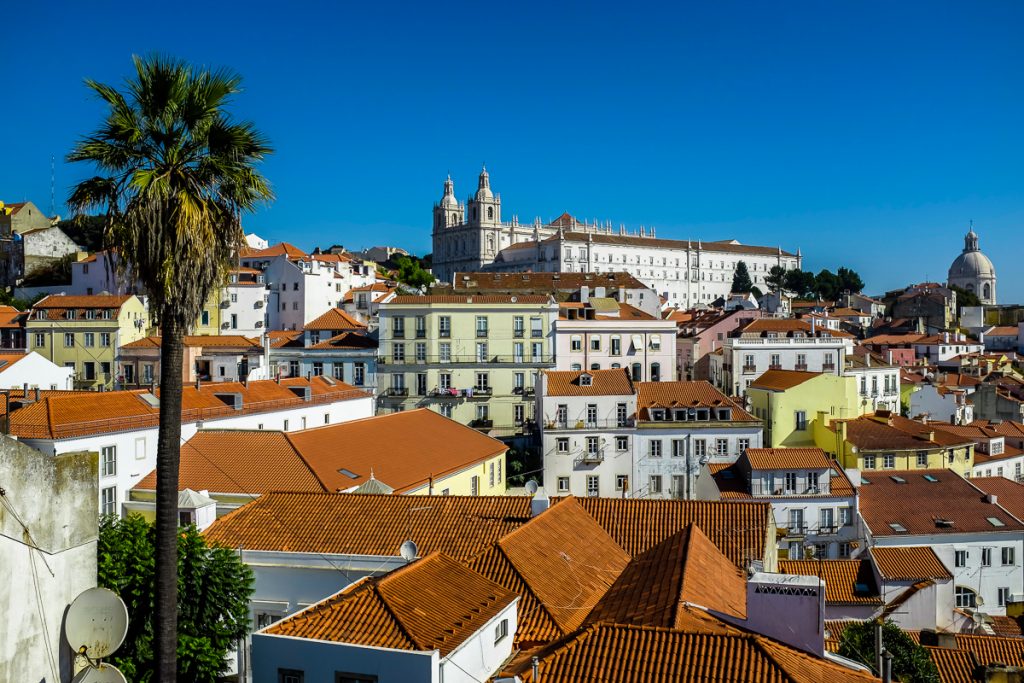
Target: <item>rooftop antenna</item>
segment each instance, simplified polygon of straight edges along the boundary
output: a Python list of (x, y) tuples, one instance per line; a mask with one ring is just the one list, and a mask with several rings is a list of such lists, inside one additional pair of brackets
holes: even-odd
[(525, 488), (528, 494), (532, 496), (536, 494), (538, 490), (538, 484), (535, 479), (531, 479), (526, 483)]
[(410, 539), (403, 542), (400, 546), (399, 552), (401, 557), (407, 562), (412, 562), (417, 558), (419, 553), (417, 544)]
[(55, 159), (54, 155), (51, 155), (51, 193), (50, 216), (52, 217), (56, 216), (55, 205)]
[(78, 595), (69, 607), (65, 623), (65, 636), (75, 653), (86, 660), (87, 666), (73, 678), (73, 683), (126, 683), (126, 678), (117, 668), (100, 660), (113, 654), (123, 642), (128, 629), (128, 613), (125, 604), (117, 594), (105, 588), (97, 587), (86, 590)]

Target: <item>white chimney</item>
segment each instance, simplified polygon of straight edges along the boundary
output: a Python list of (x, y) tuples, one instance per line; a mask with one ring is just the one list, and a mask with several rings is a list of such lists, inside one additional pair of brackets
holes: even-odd
[(580, 289), (580, 299), (581, 303), (588, 303), (590, 297), (589, 295), (590, 291), (589, 286), (583, 285)]
[[(746, 629), (779, 641), (819, 657), (824, 657), (825, 581), (812, 576), (762, 573), (753, 573), (747, 583), (746, 619), (742, 620), (722, 615), (727, 620)], [(786, 614), (784, 620), (778, 617)]]

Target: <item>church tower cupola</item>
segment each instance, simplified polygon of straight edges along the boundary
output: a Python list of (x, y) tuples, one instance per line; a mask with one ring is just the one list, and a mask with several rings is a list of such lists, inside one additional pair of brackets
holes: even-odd
[(493, 193), (490, 186), (489, 175), (485, 167), (483, 167), (479, 176), (477, 191), (467, 204), (468, 212), (468, 222), (475, 227), (496, 228), (501, 226), (501, 201), (500, 196)]
[(434, 227), (435, 231), (460, 225), (464, 223), (464, 206), (457, 201), (454, 192), (454, 184), (449, 174), (444, 183), (443, 195), (441, 201), (434, 206)]

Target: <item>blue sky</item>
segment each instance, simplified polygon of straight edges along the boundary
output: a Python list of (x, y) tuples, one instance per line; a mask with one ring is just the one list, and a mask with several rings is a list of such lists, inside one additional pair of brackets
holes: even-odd
[(431, 208), (450, 170), (460, 199), (471, 194), (481, 163), (486, 162), (506, 217), (550, 219), (567, 210), (583, 218), (657, 227), (658, 237), (725, 239), (803, 250), (806, 269), (854, 267), (874, 292), (944, 275), (972, 219), (998, 270), (1001, 301), (1024, 301), (1024, 270), (1014, 268), (1024, 226), (1024, 7), (1022, 2), (790, 2), (642, 3), (218, 3), (25, 3), (19, 8), (18, 27), (0, 42), (0, 71), (9, 93), (1, 113), (0, 199), (50, 205), (50, 157), (55, 155), (58, 212), (70, 185), (88, 172), (61, 161), (76, 138), (96, 125), (103, 110), (81, 83), (85, 77), (118, 84), (131, 71), (130, 55), (158, 52), (241, 72), (246, 82), (233, 110), (265, 131), (278, 151), (264, 166), (278, 200), (246, 221), (247, 229), (307, 248), (338, 243), (353, 249), (388, 242), (423, 254), (430, 249)]

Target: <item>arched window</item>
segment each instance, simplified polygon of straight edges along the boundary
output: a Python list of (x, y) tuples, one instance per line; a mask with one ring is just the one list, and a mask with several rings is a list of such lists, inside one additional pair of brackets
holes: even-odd
[(592, 363), (590, 367), (591, 370), (599, 370), (601, 369), (600, 364), (601, 363)]
[(571, 370), (574, 371), (580, 371), (583, 369), (582, 368), (581, 364), (577, 363), (573, 363), (571, 366)]
[(487, 206), (487, 217), (489, 220), (493, 220), (494, 216), (494, 211), (493, 207), (489, 206), (488, 208)]
[(977, 606), (977, 596), (976, 592), (967, 587), (957, 586), (955, 589), (955, 594), (956, 606), (959, 608), (972, 608)]
[(640, 363), (633, 363), (631, 369), (631, 377), (633, 381), (641, 381), (642, 367)]
[(650, 381), (655, 382), (660, 380), (660, 363), (655, 362), (651, 364), (650, 377)]
[(991, 289), (990, 284), (986, 283), (983, 287), (983, 299), (987, 299), (991, 298)]
[(975, 287), (973, 283), (969, 283), (966, 285), (966, 289), (971, 292), (975, 292)]
[(487, 247), (489, 251), (494, 251), (494, 239), (493, 235), (488, 235), (487, 240)]

